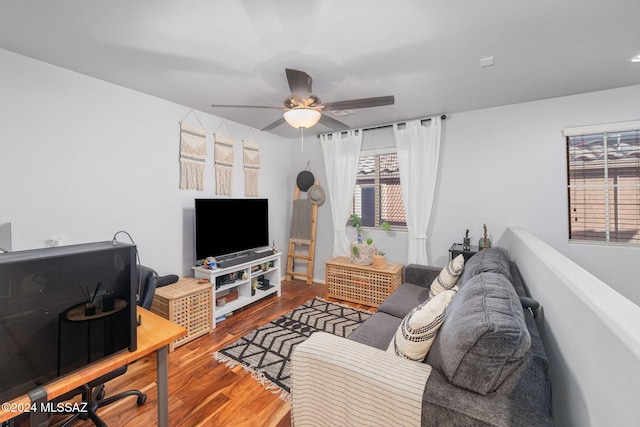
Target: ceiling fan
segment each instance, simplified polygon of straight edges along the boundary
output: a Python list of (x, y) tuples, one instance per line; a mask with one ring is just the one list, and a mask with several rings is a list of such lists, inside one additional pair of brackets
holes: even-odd
[(350, 128), (343, 123), (322, 113), (330, 111), (346, 110), (381, 106), (394, 105), (394, 96), (384, 96), (322, 103), (318, 97), (312, 93), (312, 77), (302, 70), (285, 69), (288, 83), (292, 94), (284, 100), (284, 107), (249, 105), (211, 105), (216, 108), (251, 108), (276, 109), (285, 111), (283, 117), (261, 129), (266, 132), (286, 122), (296, 128), (309, 128), (319, 122), (326, 126), (335, 130), (345, 130)]

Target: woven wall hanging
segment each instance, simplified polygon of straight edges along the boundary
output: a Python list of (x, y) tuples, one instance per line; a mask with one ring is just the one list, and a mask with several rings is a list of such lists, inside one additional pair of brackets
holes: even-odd
[(215, 166), (216, 194), (221, 195), (232, 195), (232, 184), (233, 172), (234, 154), (233, 139), (216, 133), (214, 135), (214, 154)]
[(201, 192), (204, 188), (204, 175), (206, 156), (206, 131), (200, 129), (189, 127), (181, 123), (180, 124), (180, 189), (195, 189)]
[(256, 142), (243, 140), (243, 153), (244, 163), (245, 185), (245, 196), (258, 196), (259, 190), (259, 169), (260, 165), (259, 146)]

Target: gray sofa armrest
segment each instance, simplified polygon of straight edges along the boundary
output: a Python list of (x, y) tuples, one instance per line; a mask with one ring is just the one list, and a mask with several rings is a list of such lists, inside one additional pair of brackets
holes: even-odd
[(423, 416), (422, 427), (429, 427), (447, 426), (456, 427), (489, 427), (553, 427), (554, 423), (547, 406), (550, 399), (550, 386), (539, 388), (536, 384), (549, 380), (544, 378), (538, 378), (535, 374), (527, 373), (522, 376), (516, 375), (512, 376), (501, 391), (482, 395), (453, 385), (434, 368), (425, 387), (423, 406)]
[(421, 421), (423, 392), (432, 368), (429, 364), (410, 362), (390, 353), (353, 341), (322, 332), (317, 332), (296, 347), (292, 356), (292, 388), (291, 392), (292, 420), (294, 426), (363, 425), (420, 425)]
[(404, 282), (406, 282), (426, 287), (430, 287), (430, 286), (433, 281), (438, 275), (442, 269), (441, 267), (437, 267), (421, 265), (417, 264), (410, 264), (405, 267), (404, 272)]

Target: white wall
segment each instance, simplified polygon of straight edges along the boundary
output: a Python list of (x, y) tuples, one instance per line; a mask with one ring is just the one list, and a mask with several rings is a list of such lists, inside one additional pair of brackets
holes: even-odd
[[(244, 197), (241, 140), (255, 135), (260, 147), (261, 162), (260, 179), (260, 197), (270, 198), (270, 236), (279, 248), (285, 249), (289, 231), (286, 210), (290, 203), (290, 181), (291, 141), (231, 122), (221, 126), (221, 118), (198, 111), (198, 117), (208, 131), (208, 156), (204, 191), (179, 190), (179, 121), (187, 116), (188, 108), (5, 51), (0, 50), (0, 205), (0, 223), (12, 222), (13, 250), (44, 247), (47, 240), (60, 237), (65, 244), (110, 240), (116, 231), (125, 230), (130, 233), (138, 246), (142, 263), (153, 267), (161, 274), (189, 275), (193, 261), (193, 199), (201, 197), (214, 197), (213, 152), (211, 133), (216, 130), (232, 136), (236, 142), (233, 197)], [(198, 126), (198, 121), (191, 113), (184, 123)], [(225, 226), (221, 220), (211, 227)], [(127, 242), (126, 235), (118, 238)]]
[[(47, 239), (61, 237), (66, 244), (109, 239), (121, 228), (131, 233), (140, 248), (143, 263), (154, 266), (161, 273), (188, 274), (192, 258), (192, 204), (195, 197), (214, 197), (211, 151), (207, 165), (206, 188), (203, 192), (178, 190), (178, 122), (190, 111), (185, 107), (0, 50), (0, 183), (0, 223), (12, 222), (13, 250), (42, 247)], [(460, 241), (467, 227), (476, 242), (485, 222), (495, 243), (499, 244), (506, 226), (523, 225), (634, 302), (640, 304), (638, 248), (569, 244), (567, 238), (565, 143), (560, 133), (564, 127), (638, 119), (640, 108), (640, 85), (631, 87), (448, 115), (443, 124), (442, 156), (438, 192), (429, 233), (429, 252), (433, 265), (445, 265), (451, 243)], [(309, 167), (323, 185), (326, 181), (319, 139), (307, 135), (302, 153), (299, 139), (290, 140), (253, 130), (261, 146), (260, 196), (270, 198), (272, 235), (279, 249), (286, 250), (296, 173)], [(330, 204), (329, 200), (319, 209), (318, 236), (314, 278), (324, 281), (324, 262), (331, 257), (332, 243)], [(372, 236), (392, 261), (405, 263), (407, 250), (406, 233), (373, 232)], [(238, 145), (233, 196), (243, 197), (240, 141), (251, 129), (235, 123), (226, 122)], [(209, 132), (227, 130), (218, 117), (198, 111), (198, 116)], [(198, 124), (191, 114), (185, 122)]]
[[(640, 305), (640, 287), (637, 279), (640, 275), (639, 248), (598, 245), (569, 244), (567, 233), (567, 205), (565, 143), (560, 131), (566, 127), (638, 119), (640, 108), (640, 85), (624, 88), (454, 114), (443, 121), (441, 164), (436, 201), (428, 234), (430, 241), (428, 250), (432, 264), (442, 266), (448, 261), (448, 249), (452, 243), (461, 241), (466, 229), (471, 229), (472, 243), (476, 244), (482, 233), (482, 226), (486, 223), (494, 244), (499, 244), (505, 229), (511, 225), (519, 225), (533, 231), (541, 238), (634, 302)], [(392, 261), (406, 262), (406, 233), (387, 234), (380, 232), (374, 237)], [(295, 154), (294, 163), (300, 171), (310, 159), (312, 170), (324, 173), (319, 142), (309, 143), (305, 140), (305, 153)], [(326, 259), (331, 256), (330, 228), (331, 224), (329, 207), (322, 207), (320, 211), (318, 254)], [(316, 262), (316, 277), (324, 281), (324, 267)]]
[(504, 242), (512, 258), (516, 263), (530, 292), (543, 305), (542, 313), (537, 320), (548, 358), (552, 384), (553, 416), (556, 425), (581, 427), (594, 426), (637, 426), (640, 418), (640, 408), (638, 401), (640, 390), (640, 308), (534, 235), (521, 227), (513, 227), (506, 230)]
[(499, 242), (507, 226), (514, 225), (523, 226), (636, 303), (640, 305), (640, 289), (637, 285), (637, 278), (640, 274), (640, 266), (637, 262), (640, 248), (628, 248), (617, 246), (569, 244), (567, 234), (566, 145), (560, 131), (566, 127), (637, 119), (640, 108), (640, 85), (631, 87), (520, 104), (453, 115), (445, 124), (443, 164), (440, 191), (433, 230), (432, 250), (446, 247), (453, 239), (460, 240), (465, 227), (471, 229), (474, 240), (481, 236), (482, 223), (486, 223), (494, 241)]

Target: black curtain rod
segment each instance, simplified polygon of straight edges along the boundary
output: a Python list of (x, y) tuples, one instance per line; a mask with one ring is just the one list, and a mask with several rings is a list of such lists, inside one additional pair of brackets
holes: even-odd
[[(363, 128), (362, 131), (365, 131), (379, 129), (391, 127), (394, 125), (392, 124), (388, 124), (386, 125), (375, 126), (373, 127), (367, 128)], [(446, 114), (442, 114), (440, 117), (443, 121), (447, 118)], [(430, 118), (423, 118), (425, 119), (420, 119), (421, 122), (425, 121), (429, 121), (432, 119)], [(411, 121), (409, 120), (405, 121), (395, 123), (397, 124), (405, 124), (406, 126), (406, 122)]]
[[(394, 124), (385, 124), (387, 125), (373, 126), (375, 127), (366, 128), (362, 128), (361, 131), (366, 131), (380, 129), (392, 127)], [(443, 120), (447, 119), (447, 118), (446, 114), (443, 114), (439, 117)], [(430, 118), (424, 118), (419, 120), (422, 122), (425, 121), (429, 121), (432, 119)], [(406, 126), (406, 122), (411, 120), (407, 120), (408, 121), (397, 122), (396, 124), (405, 124)], [(320, 134), (318, 134), (316, 138), (320, 138)]]

